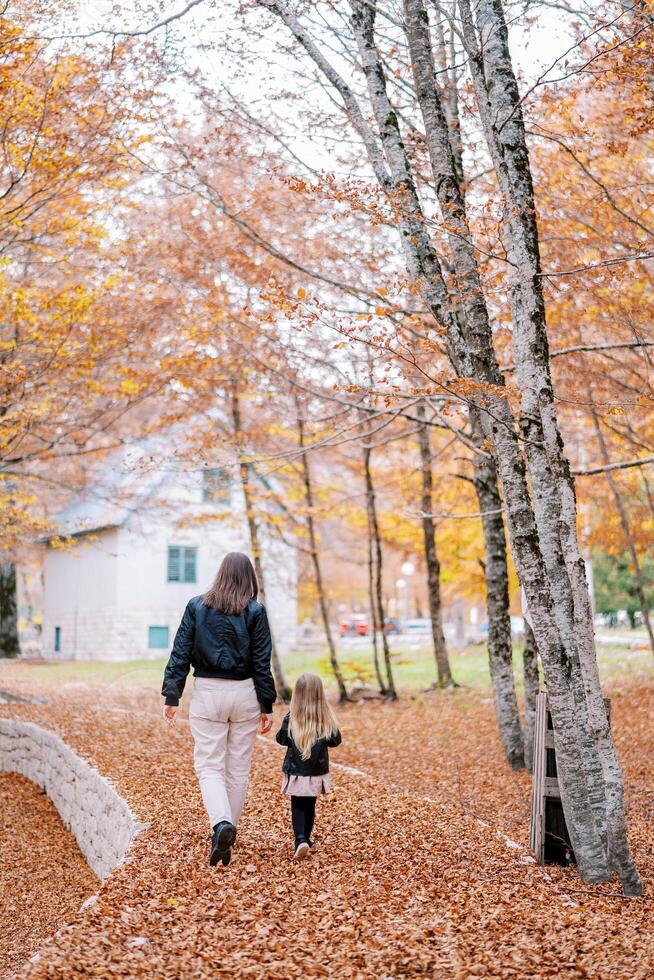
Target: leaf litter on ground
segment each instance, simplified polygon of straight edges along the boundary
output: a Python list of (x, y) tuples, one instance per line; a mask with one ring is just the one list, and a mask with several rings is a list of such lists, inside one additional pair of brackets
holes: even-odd
[[(646, 885), (645, 900), (620, 900), (618, 885), (588, 886), (571, 870), (539, 867), (527, 860), (530, 779), (525, 773), (511, 773), (501, 757), (488, 698), (469, 692), (433, 692), (392, 704), (372, 702), (339, 709), (344, 745), (333, 753), (335, 793), (318, 801), (316, 853), (303, 863), (293, 863), (288, 802), (279, 792), (281, 753), (269, 739), (257, 741), (249, 796), (230, 868), (210, 869), (207, 865), (209, 831), (192, 765), (192, 741), (186, 723), (171, 731), (162, 720), (156, 692), (97, 685), (64, 690), (42, 683), (37, 692), (48, 704), (4, 706), (4, 714), (30, 719), (57, 732), (113, 782), (148, 828), (135, 841), (128, 861), (107, 879), (92, 907), (68, 915), (66, 928), (42, 948), (39, 960), (26, 968), (29, 979), (99, 976), (182, 978), (225, 977), (539, 977), (648, 978), (654, 976), (653, 836), (654, 776), (650, 714), (654, 683), (644, 678), (612, 691), (614, 728), (625, 771), (631, 844)], [(35, 693), (28, 666), (12, 671), (12, 686), (20, 693)], [(365, 775), (355, 776), (340, 765), (354, 767)], [(503, 835), (521, 846), (509, 847)]]

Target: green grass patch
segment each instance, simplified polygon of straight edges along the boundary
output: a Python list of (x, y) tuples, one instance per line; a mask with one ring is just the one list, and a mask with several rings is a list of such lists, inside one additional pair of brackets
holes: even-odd
[[(160, 688), (167, 657), (120, 662), (63, 661), (50, 663), (22, 661), (0, 661), (0, 688), (3, 681), (9, 683), (15, 670), (23, 678), (29, 670), (36, 680), (51, 684), (102, 684), (113, 686)], [(426, 689), (436, 682), (436, 670), (433, 652), (429, 646), (411, 647), (395, 646), (391, 643), (393, 673), (398, 691), (408, 693)], [(626, 680), (652, 668), (652, 655), (648, 649), (631, 650), (630, 643), (598, 644), (600, 671), (603, 681)], [(476, 644), (463, 649), (450, 651), (450, 662), (455, 682), (464, 687), (482, 691), (491, 688), (486, 644)], [(312, 670), (323, 678), (328, 689), (335, 694), (336, 688), (326, 646), (310, 651), (293, 651), (282, 659), (287, 681), (293, 684), (301, 672)], [(363, 645), (343, 648), (338, 654), (347, 685), (359, 680), (375, 685), (371, 648)], [(517, 687), (522, 688), (522, 643), (516, 643), (514, 649), (514, 669)]]
[(24, 677), (27, 670), (39, 681), (51, 684), (87, 683), (92, 684), (148, 686), (160, 686), (167, 657), (152, 659), (118, 662), (74, 661), (64, 661), (49, 663), (34, 662), (18, 660), (14, 661), (4, 661), (0, 667), (0, 687), (3, 678), (11, 679), (12, 670), (19, 669)]
[[(427, 689), (436, 682), (436, 667), (432, 648), (427, 647), (394, 647), (391, 642), (391, 663), (397, 690), (409, 692)], [(598, 656), (602, 681), (626, 679), (650, 668), (652, 656), (648, 649), (631, 650), (630, 645), (623, 643), (609, 644), (598, 644)], [(479, 690), (489, 690), (490, 678), (486, 643), (450, 651), (450, 665), (455, 682), (464, 687)], [(283, 664), (287, 678), (292, 684), (304, 670), (319, 673), (332, 693), (337, 691), (326, 648), (314, 651), (294, 651), (284, 658)], [(338, 657), (347, 685), (360, 678), (375, 686), (375, 677), (371, 650), (364, 645), (360, 647), (343, 649)], [(517, 641), (514, 645), (514, 671), (517, 689), (522, 689), (522, 643)]]

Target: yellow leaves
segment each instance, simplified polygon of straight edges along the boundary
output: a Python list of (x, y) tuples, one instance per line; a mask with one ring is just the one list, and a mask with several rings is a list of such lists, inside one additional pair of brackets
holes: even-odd
[(139, 393), (140, 387), (139, 383), (133, 378), (125, 378), (120, 382), (119, 391), (123, 394), (130, 395), (136, 395)]
[(297, 289), (297, 297), (301, 300), (306, 298), (307, 294), (305, 289), (301, 287)]

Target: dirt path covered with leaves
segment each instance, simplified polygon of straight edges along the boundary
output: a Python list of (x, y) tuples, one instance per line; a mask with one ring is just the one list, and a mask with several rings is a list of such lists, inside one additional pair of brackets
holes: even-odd
[[(66, 690), (46, 690), (48, 704), (3, 706), (4, 714), (27, 718), (54, 730), (112, 781), (149, 828), (136, 840), (129, 862), (110, 875), (93, 906), (73, 916), (27, 971), (30, 978), (65, 978), (99, 976), (182, 978), (213, 977), (528, 977), (532, 976), (650, 978), (654, 973), (651, 831), (653, 767), (646, 703), (654, 692), (624, 692), (617, 737), (626, 762), (634, 850), (645, 879), (647, 899), (629, 901), (601, 894), (617, 887), (587, 888), (570, 871), (549, 870), (549, 878), (499, 835), (516, 809), (513, 838), (524, 841), (526, 778), (514, 778), (501, 767), (491, 733), (487, 699), (461, 692), (448, 700), (431, 695), (395, 706), (351, 706), (340, 713), (345, 747), (332, 758), (365, 771), (363, 776), (336, 768), (334, 796), (320, 801), (316, 832), (319, 851), (303, 864), (292, 863), (287, 803), (279, 794), (280, 749), (257, 742), (250, 793), (231, 867), (225, 871), (207, 868), (208, 831), (191, 763), (191, 738), (186, 724), (171, 733), (155, 713), (159, 701), (149, 694), (108, 687), (72, 686)], [(15, 687), (27, 691), (28, 668)], [(640, 761), (631, 761), (627, 741)]]
[(40, 788), (20, 775), (13, 773), (0, 773), (0, 936), (0, 976), (10, 976), (42, 942), (64, 924), (68, 916), (76, 911), (88, 896), (97, 890), (98, 880), (87, 864), (72, 835), (64, 826), (53, 804)]

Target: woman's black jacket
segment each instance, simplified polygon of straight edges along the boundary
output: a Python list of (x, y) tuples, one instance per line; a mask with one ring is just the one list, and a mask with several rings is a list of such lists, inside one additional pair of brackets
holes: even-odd
[(335, 747), (341, 744), (342, 739), (339, 729), (330, 738), (322, 738), (315, 742), (312, 748), (310, 757), (306, 760), (302, 759), (301, 754), (294, 742), (289, 732), (289, 722), (290, 716), (288, 713), (283, 719), (281, 727), (276, 736), (276, 741), (281, 745), (286, 745), (287, 749), (282, 768), (284, 774), (304, 776), (323, 775), (329, 771), (329, 758), (328, 747)]
[(253, 677), (257, 697), (263, 713), (270, 713), (277, 696), (271, 670), (271, 636), (266, 611), (262, 604), (251, 600), (241, 616), (230, 616), (204, 605), (203, 596), (196, 596), (189, 601), (178, 629), (165, 671), (162, 689), (166, 705), (178, 705), (191, 665), (195, 676), (240, 680)]

